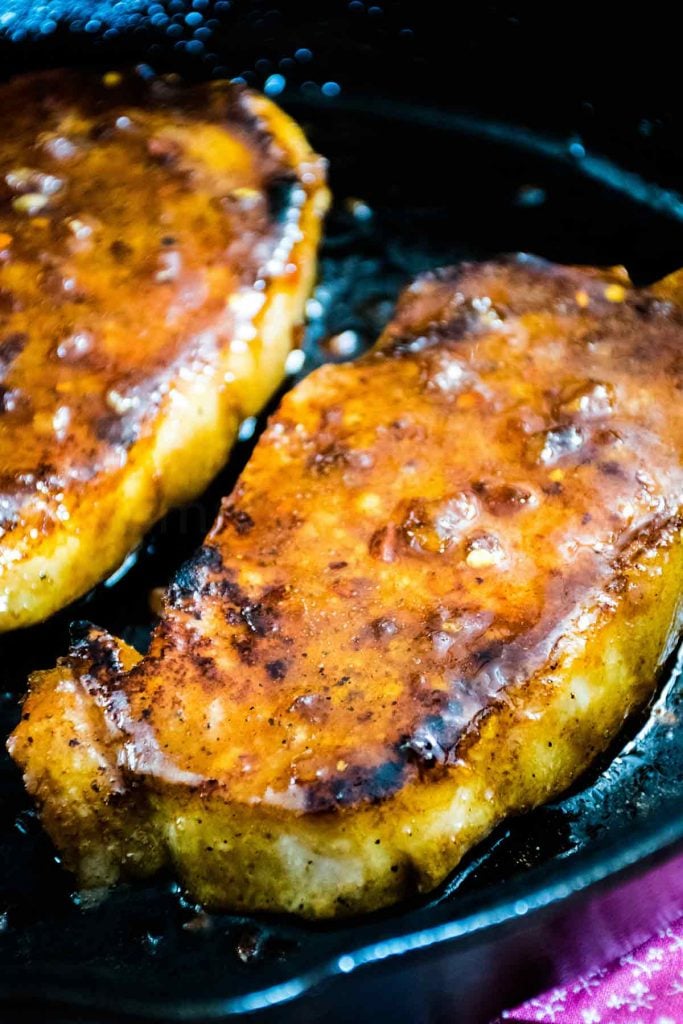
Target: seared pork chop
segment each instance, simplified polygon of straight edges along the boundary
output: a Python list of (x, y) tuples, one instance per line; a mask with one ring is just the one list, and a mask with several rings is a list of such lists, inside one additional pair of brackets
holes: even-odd
[(77, 597), (117, 566), (167, 508), (199, 494), (224, 461), (240, 419), (257, 411), (279, 384), (313, 278), (321, 216), (327, 204), (323, 168), (295, 124), (267, 100), (226, 83), (187, 88), (172, 81), (111, 73), (100, 78), (69, 72), (50, 72), (17, 79), (0, 87), (3, 123), (0, 145), (0, 631), (38, 621)]
[(423, 277), (405, 292), (395, 317), (373, 351), (355, 363), (320, 368), (286, 396), (198, 555), (177, 574), (146, 657), (93, 627), (82, 626), (69, 655), (53, 670), (36, 674), (10, 747), (64, 861), (88, 887), (172, 864), (195, 896), (209, 907), (292, 911), (315, 917), (373, 910), (415, 889), (430, 891), (499, 820), (557, 796), (611, 743), (628, 715), (652, 696), (658, 671), (681, 633), (683, 549), (683, 274), (642, 290), (633, 288), (623, 271), (562, 267), (521, 256), (505, 262), (467, 265)]

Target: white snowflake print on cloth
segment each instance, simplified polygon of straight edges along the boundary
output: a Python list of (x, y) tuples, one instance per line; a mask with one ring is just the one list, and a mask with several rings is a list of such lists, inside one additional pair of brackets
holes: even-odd
[(543, 1024), (683, 1024), (683, 909), (675, 924), (659, 932), (649, 941), (613, 963), (579, 976), (565, 986), (555, 988), (515, 1009), (505, 1011), (497, 1024), (539, 1022)]

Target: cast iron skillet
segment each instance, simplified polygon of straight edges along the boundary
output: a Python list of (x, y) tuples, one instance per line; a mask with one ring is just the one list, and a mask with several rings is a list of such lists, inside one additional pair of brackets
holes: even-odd
[[(0, 767), (0, 1017), (3, 1021), (208, 1020), (251, 1014), (270, 1020), (488, 1021), (500, 1009), (605, 957), (618, 955), (655, 925), (666, 926), (683, 902), (683, 815), (681, 811), (683, 682), (675, 658), (650, 709), (627, 727), (608, 757), (566, 798), (497, 830), (435, 895), (387, 912), (337, 924), (309, 924), (286, 918), (207, 915), (191, 903), (171, 878), (119, 888), (101, 903), (75, 891), (43, 836), (12, 765), (5, 756)], [(416, 272), (441, 264), (521, 249), (565, 262), (625, 263), (638, 283), (650, 280), (682, 262), (683, 197), (600, 155), (574, 136), (521, 129), (505, 121), (420, 103), (327, 79), (329, 64), (314, 79), (309, 58), (280, 68), (291, 85), (278, 98), (306, 127), (314, 146), (329, 157), (335, 202), (323, 251), (320, 282), (312, 301), (303, 368), (294, 359), (289, 383), (322, 361), (353, 357), (370, 344), (390, 315), (397, 292)], [(152, 587), (164, 584), (199, 542), (246, 459), (264, 421), (245, 423), (241, 443), (223, 474), (200, 501), (169, 516), (117, 576), (47, 624), (0, 640), (4, 686), (0, 709), (3, 736), (13, 727), (27, 671), (49, 665), (66, 648), (69, 620), (89, 618), (144, 647), (152, 618), (147, 598)], [(57, 53), (23, 38), (7, 44), (14, 69), (81, 59), (103, 69), (122, 56), (146, 55), (154, 44), (154, 25), (132, 42), (136, 27), (125, 23), (107, 50), (106, 19)], [(145, 18), (181, 15), (187, 42), (189, 3), (151, 4)], [(220, 4), (194, 0), (200, 28), (222, 18)], [(247, 74), (276, 91), (278, 62)], [(187, 52), (156, 52), (157, 64), (187, 67)], [(223, 42), (230, 73), (245, 70), (233, 61), (240, 36)], [(292, 53), (291, 30), (284, 26), (282, 52)]]

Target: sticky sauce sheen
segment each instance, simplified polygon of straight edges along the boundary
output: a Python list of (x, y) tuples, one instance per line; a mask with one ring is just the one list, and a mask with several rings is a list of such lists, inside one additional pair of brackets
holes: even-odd
[[(680, 316), (667, 296), (680, 287), (673, 279), (645, 292), (630, 289), (618, 273), (562, 268), (521, 257), (508, 263), (472, 265), (422, 278), (405, 293), (394, 319), (375, 349), (356, 363), (321, 368), (285, 397), (201, 552), (176, 578), (150, 653), (121, 683), (129, 697), (128, 731), (140, 720), (179, 770), (196, 773), (237, 801), (319, 811), (387, 795), (417, 774), (457, 762), (459, 742), (483, 710), (561, 655), (565, 641), (576, 645), (619, 600), (626, 560), (647, 559), (679, 529), (683, 492), (683, 431)], [(443, 387), (444, 380), (467, 381), (466, 387)], [(156, 774), (152, 762), (137, 769)]]
[(273, 276), (296, 278), (299, 268), (287, 260), (301, 236), (300, 212), (308, 193), (302, 173), (319, 185), (321, 167), (293, 168), (262, 122), (250, 96), (225, 83), (193, 89), (118, 74), (111, 82), (68, 72), (51, 72), (15, 80), (1, 87), (5, 124), (0, 142), (0, 544), (0, 571), (16, 557), (13, 537), (48, 534), (78, 505), (83, 485), (118, 473), (127, 462), (132, 448), (152, 430), (159, 411), (181, 380), (212, 370), (217, 353), (230, 344), (247, 351), (257, 334), (252, 322), (263, 305), (265, 288)]

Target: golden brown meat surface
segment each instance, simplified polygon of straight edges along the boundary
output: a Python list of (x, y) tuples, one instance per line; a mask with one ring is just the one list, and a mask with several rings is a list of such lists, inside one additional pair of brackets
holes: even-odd
[(269, 101), (224, 83), (189, 88), (166, 80), (111, 73), (101, 78), (63, 71), (18, 78), (0, 88), (3, 122), (0, 138), (0, 630), (35, 622), (76, 598), (117, 565), (169, 506), (190, 499), (202, 490), (225, 459), (240, 419), (257, 411), (279, 383), (313, 277), (321, 217), (327, 203), (322, 163), (311, 151), (297, 126)]
[(628, 714), (652, 695), (658, 670), (681, 632), (683, 554), (683, 311), (680, 274), (648, 289), (632, 289), (624, 272), (561, 267), (522, 256), (499, 263), (467, 265), (421, 278), (404, 294), (393, 321), (373, 351), (354, 364), (322, 367), (286, 396), (198, 555), (179, 572), (167, 595), (165, 612), (145, 658), (91, 626), (55, 670), (36, 674), (10, 747), (57, 846), (85, 885), (101, 885), (172, 862), (193, 893), (208, 905), (332, 915), (384, 906), (415, 888), (430, 890), (502, 817), (545, 801), (567, 787), (613, 739)]

